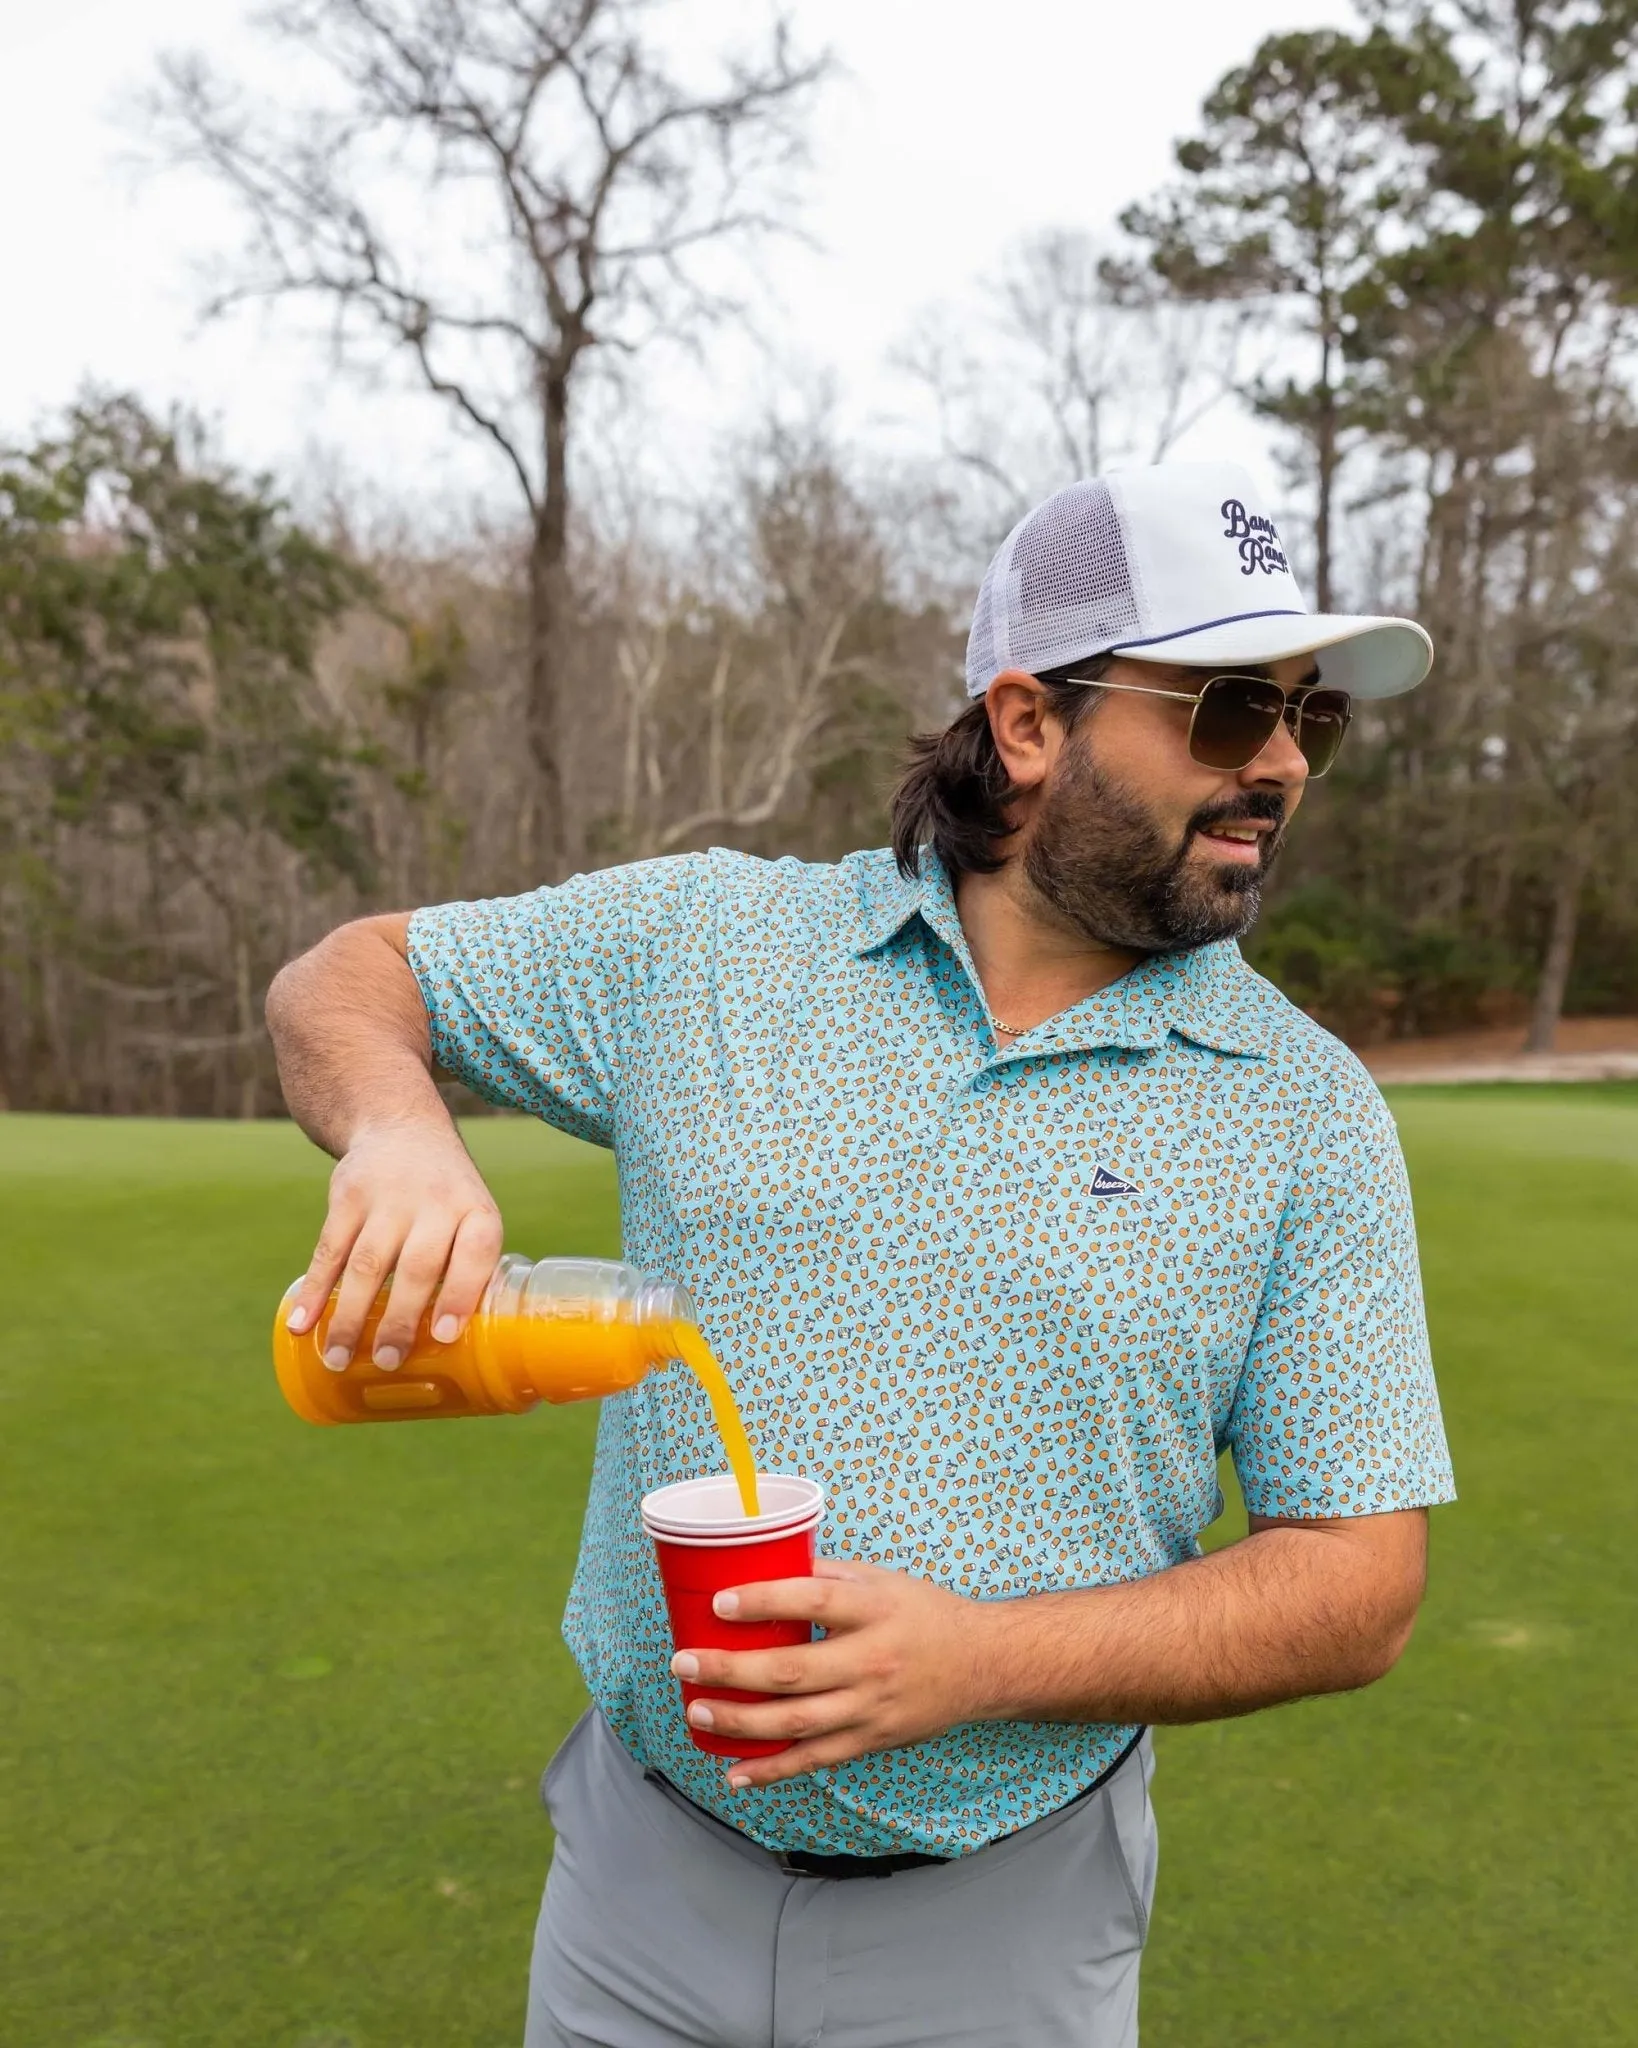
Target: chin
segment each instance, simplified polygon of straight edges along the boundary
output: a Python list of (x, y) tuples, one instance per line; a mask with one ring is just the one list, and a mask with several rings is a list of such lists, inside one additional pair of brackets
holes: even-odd
[(1189, 948), (1242, 937), (1255, 922), (1261, 907), (1261, 874), (1253, 872), (1242, 875), (1236, 872), (1229, 887), (1218, 878), (1192, 890), (1172, 905), (1170, 946)]
[(1231, 910), (1248, 899), (1255, 901), (1260, 898), (1265, 878), (1261, 869), (1219, 868), (1214, 867), (1190, 893), (1199, 905)]

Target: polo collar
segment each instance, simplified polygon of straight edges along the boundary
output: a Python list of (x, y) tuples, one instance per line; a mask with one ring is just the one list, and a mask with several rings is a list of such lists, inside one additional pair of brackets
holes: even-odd
[[(1046, 1054), (1109, 1048), (1151, 1052), (1163, 1048), (1171, 1033), (1219, 1052), (1256, 1058), (1269, 1050), (1269, 1029), (1259, 1006), (1249, 1001), (1253, 979), (1232, 939), (1199, 948), (1150, 956), (1109, 985), (1031, 1031), (1023, 1041), (998, 1053), (996, 1064)], [(949, 877), (931, 846), (922, 848), (920, 873), (906, 877), (890, 859), (861, 879), (858, 932), (852, 950), (861, 958), (894, 942), (916, 917), (958, 957), (977, 991), (980, 985), (961, 926)]]
[(918, 914), (933, 932), (965, 959), (966, 945), (949, 880), (941, 860), (930, 845), (921, 850), (919, 873), (906, 876), (893, 859), (866, 871), (861, 879), (859, 930), (852, 949), (861, 957), (895, 939)]

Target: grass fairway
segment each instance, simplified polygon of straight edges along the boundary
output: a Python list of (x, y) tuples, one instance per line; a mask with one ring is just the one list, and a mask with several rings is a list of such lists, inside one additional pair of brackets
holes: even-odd
[[(311, 1431), (281, 1407), (263, 1334), (280, 1287), (302, 1265), (321, 1207), (325, 1166), (289, 1127), (114, 1123), (0, 1117), (0, 1225), (9, 1295), (0, 1377), (0, 2041), (39, 2048), (516, 2048), (530, 1931), (549, 1846), (534, 1781), (580, 1697), (555, 1627), (572, 1560), (594, 1417), (576, 1409), (454, 1428)], [(1631, 1768), (1638, 1676), (1632, 1561), (1638, 1521), (1629, 1450), (1638, 1402), (1638, 1089), (1400, 1091), (1394, 1099), (1415, 1178), (1436, 1346), (1463, 1501), (1436, 1521), (1434, 1592), (1402, 1667), (1372, 1693), (1161, 1737), (1161, 1898), (1145, 1981), (1145, 2048), (1593, 2047), (1632, 2041), (1638, 1982), (1630, 1913), (1638, 1862)], [(608, 1159), (519, 1122), (482, 1122), (471, 1133), (519, 1249), (612, 1252), (619, 1234)]]

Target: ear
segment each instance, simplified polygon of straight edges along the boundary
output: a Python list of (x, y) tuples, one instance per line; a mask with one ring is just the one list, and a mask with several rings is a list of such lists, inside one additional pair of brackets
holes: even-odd
[(996, 750), (1015, 790), (1035, 790), (1046, 780), (1062, 743), (1063, 729), (1049, 711), (1045, 690), (1033, 676), (1021, 670), (1006, 670), (993, 679), (986, 694), (986, 709)]

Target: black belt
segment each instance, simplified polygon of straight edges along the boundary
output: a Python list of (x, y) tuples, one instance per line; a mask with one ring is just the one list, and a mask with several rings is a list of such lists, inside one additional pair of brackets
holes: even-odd
[[(788, 1850), (767, 1850), (785, 1875), (832, 1880), (886, 1878), (902, 1870), (952, 1862), (960, 1859), (921, 1852), (904, 1852), (875, 1856)], [(1132, 1757), (1146, 1731), (1141, 1727), (1121, 1753), (1095, 1780), (1053, 1812), (1060, 1813), (1085, 1800), (1101, 1788)], [(652, 1767), (644, 1775), (663, 1784), (668, 1792), (715, 1825), (733, 1833), (742, 1833), (700, 1805)], [(1011, 1838), (1010, 1834), (984, 1846), (992, 1847)]]
[(899, 1871), (916, 1867), (944, 1864), (956, 1859), (928, 1853), (908, 1852), (875, 1856), (799, 1851), (774, 1851), (782, 1871), (792, 1876), (842, 1880), (856, 1878), (886, 1878)]

